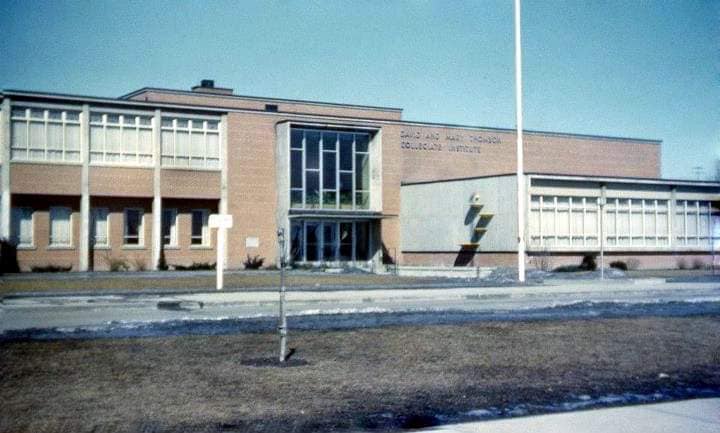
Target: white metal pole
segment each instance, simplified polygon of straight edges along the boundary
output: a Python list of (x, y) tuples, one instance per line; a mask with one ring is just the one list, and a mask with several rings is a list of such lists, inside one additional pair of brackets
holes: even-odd
[(217, 249), (216, 272), (217, 276), (216, 281), (216, 286), (217, 290), (222, 290), (223, 286), (224, 261), (225, 255), (224, 253), (225, 249), (225, 243), (226, 229), (222, 227), (217, 229), (217, 244), (216, 249)]
[(517, 203), (518, 215), (517, 219), (518, 223), (518, 279), (521, 283), (525, 281), (525, 202), (526, 198), (524, 178), (523, 143), (523, 126), (522, 103), (522, 66), (521, 43), (521, 19), (520, 0), (515, 0), (515, 72), (516, 94), (516, 116), (517, 138)]

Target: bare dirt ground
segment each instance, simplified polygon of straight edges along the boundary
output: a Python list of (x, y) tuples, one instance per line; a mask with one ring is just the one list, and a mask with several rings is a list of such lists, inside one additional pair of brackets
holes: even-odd
[(298, 348), (293, 358), (308, 363), (286, 368), (248, 366), (249, 360), (274, 357), (277, 344), (274, 334), (245, 334), (225, 336), (188, 336), (139, 339), (0, 343), (0, 432), (222, 432), (288, 432), (369, 430), (392, 430), (428, 424), (433, 415), (459, 413), (479, 408), (500, 407), (521, 403), (547, 403), (582, 394), (594, 396), (624, 392), (652, 393), (662, 389), (694, 387), (720, 390), (720, 316), (686, 318), (657, 318), (530, 322), (479, 323), (456, 326), (391, 327), (353, 331), (299, 332), (290, 334), (290, 347)]

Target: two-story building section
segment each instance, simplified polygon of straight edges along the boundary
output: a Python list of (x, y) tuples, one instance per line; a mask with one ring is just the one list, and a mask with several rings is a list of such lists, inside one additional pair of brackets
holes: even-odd
[[(360, 266), (377, 270), (383, 261), (406, 264), (511, 265), (518, 231), (515, 213), (515, 135), (514, 130), (403, 121), (402, 109), (242, 96), (206, 80), (189, 91), (144, 88), (115, 99), (13, 90), (3, 90), (0, 114), (0, 236), (17, 246), (17, 260), (22, 270), (49, 266), (70, 267), (74, 270), (106, 270), (121, 263), (135, 269), (154, 269), (163, 261), (171, 267), (215, 262), (215, 233), (207, 226), (210, 213), (233, 214), (234, 226), (228, 232), (227, 267), (241, 268), (247, 256), (261, 256), (270, 264), (277, 262), (277, 230), (283, 227), (288, 235), (288, 254), (294, 263)], [(638, 258), (644, 267), (665, 267), (678, 258), (710, 260), (720, 229), (717, 216), (720, 183), (660, 180), (660, 141), (652, 140), (527, 131), (524, 140), (528, 185), (528, 255), (549, 254), (568, 260), (599, 250), (601, 237), (609, 254)]]

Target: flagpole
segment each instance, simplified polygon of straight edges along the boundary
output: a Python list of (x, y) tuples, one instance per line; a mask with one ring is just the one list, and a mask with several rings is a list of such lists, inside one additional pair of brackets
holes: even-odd
[(516, 95), (516, 117), (517, 139), (517, 184), (518, 236), (518, 278), (519, 282), (525, 282), (525, 212), (526, 198), (524, 174), (523, 147), (523, 125), (522, 102), (522, 65), (521, 42), (520, 20), (521, 16), (520, 7), (520, 0), (515, 0), (514, 16), (515, 18), (515, 73)]

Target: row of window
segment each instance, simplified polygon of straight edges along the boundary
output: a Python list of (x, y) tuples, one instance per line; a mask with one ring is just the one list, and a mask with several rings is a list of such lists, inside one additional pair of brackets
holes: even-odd
[(299, 128), (292, 128), (290, 140), (290, 202), (292, 208), (355, 209), (368, 209), (370, 205), (370, 159), (369, 155), (370, 135), (365, 133)]
[[(675, 205), (675, 214), (670, 218), (670, 201), (658, 199), (609, 198), (606, 203), (603, 215), (605, 244), (609, 246), (640, 247), (669, 246), (671, 238), (679, 245), (706, 247), (710, 245), (713, 233), (712, 207), (709, 201), (687, 200), (676, 200)], [(595, 197), (532, 196), (529, 217), (529, 236), (531, 245), (537, 247), (598, 247), (600, 234), (599, 202)]]
[[(72, 209), (68, 207), (50, 207), (49, 214), (49, 247), (72, 247)], [(14, 207), (12, 211), (12, 229), (11, 236), (13, 241), (18, 247), (25, 248), (34, 247), (34, 236), (33, 209), (29, 207)], [(123, 245), (128, 246), (144, 247), (144, 210), (137, 208), (125, 208), (123, 214)], [(110, 248), (110, 234), (109, 213), (107, 208), (91, 208), (90, 234), (92, 244), (97, 248)], [(209, 209), (197, 209), (191, 211), (191, 223), (190, 244), (196, 246), (210, 246), (210, 232), (208, 226)], [(176, 247), (178, 243), (177, 209), (164, 209), (162, 219), (163, 244), (170, 247)]]
[[(54, 161), (81, 162), (80, 111), (23, 107), (13, 107), (11, 114), (11, 159), (21, 161)], [(151, 166), (153, 162), (153, 139), (154, 117), (146, 114), (103, 112), (93, 110), (90, 114), (90, 162), (96, 164), (111, 164)], [(220, 169), (219, 123), (217, 119), (207, 119), (172, 117), (163, 116), (161, 122), (161, 162), (162, 166), (213, 169)]]

